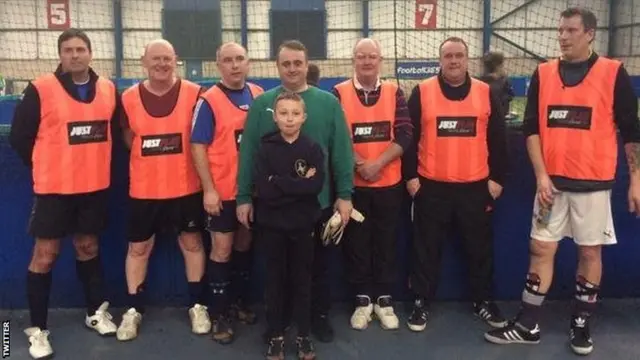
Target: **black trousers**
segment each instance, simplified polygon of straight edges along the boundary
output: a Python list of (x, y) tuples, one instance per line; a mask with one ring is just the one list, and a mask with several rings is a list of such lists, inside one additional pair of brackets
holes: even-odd
[(266, 289), (266, 307), (268, 330), (271, 337), (282, 336), (286, 325), (288, 312), (284, 306), (291, 307), (293, 312), (293, 319), (297, 325), (298, 336), (308, 336), (310, 325), (311, 288), (312, 266), (314, 243), (311, 229), (305, 231), (287, 232), (263, 227), (261, 234), (261, 241), (265, 244), (267, 262)]
[(352, 198), (354, 207), (364, 215), (365, 219), (362, 224), (351, 220), (345, 230), (343, 242), (347, 280), (352, 287), (353, 295), (368, 295), (372, 300), (382, 295), (391, 295), (396, 281), (396, 269), (397, 237), (396, 230), (402, 203), (402, 189), (401, 184), (393, 187), (383, 188), (356, 188)]
[(474, 302), (490, 300), (492, 293), (493, 261), (493, 237), (491, 219), (491, 210), (494, 201), (488, 191), (487, 180), (465, 184), (457, 184), (437, 182), (421, 178), (421, 187), (414, 199), (414, 234), (412, 250), (412, 273), (410, 277), (410, 286), (417, 296), (423, 297), (429, 303), (434, 299), (440, 275), (442, 252), (445, 241), (451, 240), (450, 231), (453, 227), (458, 230), (462, 238), (464, 251), (468, 266), (471, 297)]

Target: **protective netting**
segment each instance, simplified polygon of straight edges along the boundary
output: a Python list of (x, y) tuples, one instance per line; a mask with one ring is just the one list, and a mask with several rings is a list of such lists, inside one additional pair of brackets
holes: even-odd
[[(538, 61), (558, 55), (557, 26), (560, 12), (568, 6), (579, 5), (592, 10), (598, 18), (598, 28), (594, 48), (598, 53), (621, 58), (632, 75), (640, 75), (640, 9), (640, 1), (622, 0), (613, 2), (602, 0), (485, 0), (327, 0), (323, 1), (281, 0), (194, 0), (190, 1), (162, 0), (1, 0), (0, 5), (0, 73), (4, 80), (5, 94), (20, 94), (27, 82), (40, 74), (50, 71), (57, 65), (57, 38), (63, 28), (70, 26), (85, 29), (92, 40), (94, 60), (92, 65), (103, 76), (131, 79), (145, 76), (139, 61), (144, 44), (149, 40), (163, 36), (175, 41), (180, 49), (190, 49), (191, 54), (178, 53), (184, 60), (179, 69), (181, 75), (196, 78), (215, 78), (217, 74), (211, 49), (218, 40), (246, 42), (253, 64), (251, 76), (255, 78), (275, 78), (277, 74), (272, 59), (273, 33), (294, 33), (290, 38), (313, 39), (313, 44), (325, 48), (312, 60), (320, 66), (322, 77), (346, 77), (352, 73), (350, 58), (353, 45), (358, 38), (368, 35), (381, 41), (385, 58), (384, 77), (395, 78), (398, 73), (402, 86), (408, 89), (420, 78), (433, 74), (433, 68), (415, 68), (407, 70), (406, 62), (435, 62), (439, 43), (448, 36), (460, 36), (468, 42), (470, 49), (470, 71), (477, 76), (482, 72), (481, 58), (486, 49), (504, 53), (507, 74), (514, 77), (525, 77), (530, 75)], [(309, 13), (291, 12), (279, 17), (282, 7), (324, 11), (324, 18), (316, 22)], [(178, 3), (191, 4), (189, 11), (181, 13), (175, 9)]]

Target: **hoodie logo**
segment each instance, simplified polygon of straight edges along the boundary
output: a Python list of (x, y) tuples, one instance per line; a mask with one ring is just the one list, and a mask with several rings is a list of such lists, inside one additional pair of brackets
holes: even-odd
[(296, 174), (301, 177), (305, 177), (306, 173), (307, 173), (308, 167), (307, 162), (303, 159), (299, 159), (297, 160), (296, 160), (294, 165)]

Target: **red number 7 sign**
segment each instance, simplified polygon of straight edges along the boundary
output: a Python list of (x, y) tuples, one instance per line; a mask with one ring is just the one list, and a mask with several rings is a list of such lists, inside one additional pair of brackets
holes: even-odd
[(64, 30), (70, 28), (69, 5), (69, 0), (47, 0), (47, 21), (48, 29), (59, 30)]
[(437, 9), (437, 0), (416, 0), (415, 21), (415, 29), (436, 29)]

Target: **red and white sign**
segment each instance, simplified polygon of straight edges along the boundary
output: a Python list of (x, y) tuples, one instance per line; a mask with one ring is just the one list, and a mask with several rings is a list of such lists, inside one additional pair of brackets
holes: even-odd
[(415, 19), (415, 29), (436, 29), (437, 9), (437, 0), (416, 0)]
[(47, 12), (47, 23), (48, 29), (55, 30), (65, 30), (70, 28), (70, 21), (69, 0), (46, 0)]

